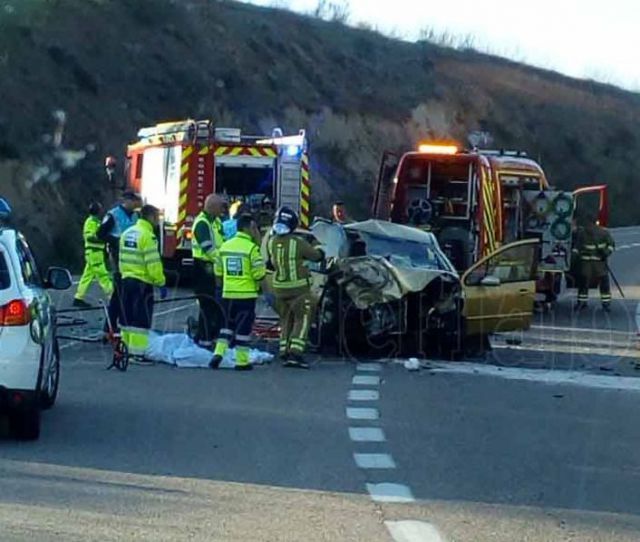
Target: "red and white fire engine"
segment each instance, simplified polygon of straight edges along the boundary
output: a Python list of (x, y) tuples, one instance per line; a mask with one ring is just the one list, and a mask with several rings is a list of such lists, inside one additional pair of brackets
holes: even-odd
[(421, 144), (418, 149), (400, 156), (390, 152), (384, 154), (374, 198), (373, 216), (428, 229), (436, 235), (443, 249), (460, 272), (505, 244), (528, 238), (539, 238), (541, 243), (539, 292), (557, 294), (562, 276), (570, 271), (574, 215), (580, 206), (597, 215), (601, 225), (606, 226), (608, 221), (607, 185), (586, 186), (570, 193), (552, 188), (541, 166), (521, 151), (461, 150), (457, 145)]
[(285, 136), (278, 127), (268, 136), (245, 136), (240, 129), (216, 127), (211, 120), (186, 120), (175, 122), (167, 122), (139, 130), (136, 142), (127, 147), (127, 185), (140, 193), (144, 201), (161, 209), (163, 213), (161, 249), (164, 260), (169, 268), (180, 268), (191, 264), (191, 225), (211, 192), (226, 195), (229, 203), (241, 200), (258, 213), (271, 211), (284, 204), (299, 212), (302, 226), (308, 226), (310, 207), (310, 180), (308, 144), (304, 129), (295, 135)]

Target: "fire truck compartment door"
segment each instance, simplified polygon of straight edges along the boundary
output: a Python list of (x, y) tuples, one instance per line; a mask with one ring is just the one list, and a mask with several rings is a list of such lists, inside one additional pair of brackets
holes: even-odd
[(280, 165), (277, 201), (278, 206), (288, 206), (299, 214), (301, 210), (301, 165), (299, 161), (285, 161), (283, 160)]
[(170, 147), (152, 147), (144, 151), (144, 157), (141, 186), (141, 196), (146, 203), (156, 206), (164, 212), (164, 221), (170, 224), (174, 224), (178, 222), (180, 190), (180, 169), (182, 149), (179, 145)]
[(464, 274), (462, 281), (465, 297), (464, 314), (467, 326), (465, 334), (474, 336), (502, 332), (525, 330), (530, 327), (533, 314), (537, 269), (540, 246), (538, 239), (529, 239), (504, 246), (475, 264)]
[[(608, 189), (607, 185), (591, 185), (576, 189), (573, 193), (574, 203), (574, 207), (577, 213), (587, 211), (596, 212), (599, 226), (608, 227), (609, 210), (608, 193)], [(593, 198), (597, 200), (594, 205)]]

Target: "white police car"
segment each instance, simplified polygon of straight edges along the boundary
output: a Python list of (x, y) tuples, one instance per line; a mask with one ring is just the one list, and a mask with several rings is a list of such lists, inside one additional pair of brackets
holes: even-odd
[(71, 286), (71, 277), (67, 269), (51, 268), (44, 279), (40, 274), (31, 250), (24, 237), (15, 229), (7, 225), (11, 210), (6, 201), (0, 197), (0, 414), (8, 414), (10, 432), (17, 438), (27, 440), (38, 439), (40, 432), (40, 411), (54, 406), (58, 390), (60, 367), (60, 356), (56, 337), (54, 307), (47, 289), (65, 290)]

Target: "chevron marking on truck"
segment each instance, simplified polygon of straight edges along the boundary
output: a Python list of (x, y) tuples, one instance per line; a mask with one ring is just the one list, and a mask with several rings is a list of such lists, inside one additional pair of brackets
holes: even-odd
[(305, 153), (302, 158), (301, 175), (301, 215), (300, 217), (302, 226), (306, 228), (309, 226), (310, 218), (310, 167), (308, 155)]
[(215, 149), (215, 156), (243, 156), (264, 157), (277, 158), (277, 151), (271, 147), (264, 147), (260, 146), (256, 147), (236, 146), (220, 146)]
[(187, 214), (187, 198), (189, 182), (189, 176), (190, 158), (194, 151), (193, 145), (183, 148), (181, 164), (180, 190), (178, 214), (177, 234), (179, 243), (182, 238), (184, 229), (184, 224)]

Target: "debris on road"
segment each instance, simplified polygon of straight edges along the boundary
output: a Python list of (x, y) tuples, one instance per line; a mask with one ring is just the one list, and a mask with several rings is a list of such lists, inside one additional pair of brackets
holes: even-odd
[(408, 371), (415, 372), (420, 370), (421, 366), (419, 360), (416, 358), (410, 358), (409, 360), (405, 361), (404, 366)]

